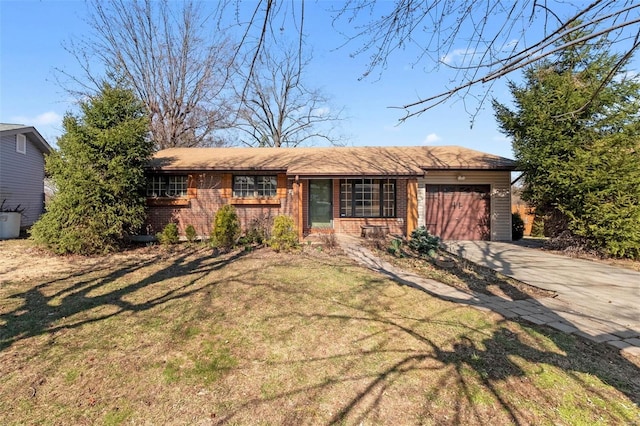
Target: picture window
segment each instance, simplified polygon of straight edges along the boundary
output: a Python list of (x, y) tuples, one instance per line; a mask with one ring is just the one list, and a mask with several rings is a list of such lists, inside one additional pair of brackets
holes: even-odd
[(396, 213), (395, 180), (381, 179), (344, 179), (340, 181), (340, 211), (341, 217), (395, 217)]

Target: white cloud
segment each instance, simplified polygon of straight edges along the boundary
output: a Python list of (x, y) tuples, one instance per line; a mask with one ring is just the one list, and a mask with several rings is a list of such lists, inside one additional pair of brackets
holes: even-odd
[(504, 50), (511, 49), (517, 47), (519, 40), (517, 39), (512, 39), (512, 40), (506, 43), (504, 49)]
[(52, 111), (49, 111), (39, 115), (35, 118), (35, 123), (38, 125), (43, 125), (56, 124), (61, 122), (63, 117), (60, 115)]
[(23, 124), (27, 126), (45, 126), (55, 124), (60, 124), (63, 117), (55, 112), (49, 111), (38, 115), (34, 117), (20, 116), (14, 116), (10, 119), (17, 123)]
[(625, 81), (640, 82), (640, 74), (636, 71), (629, 70), (625, 72), (614, 76), (614, 81), (619, 82)]
[(476, 51), (472, 49), (454, 49), (453, 51), (445, 55), (441, 58), (441, 62), (448, 65), (454, 63), (458, 58), (460, 63), (464, 63), (466, 58), (469, 56), (474, 56), (476, 53)]
[(511, 138), (505, 135), (501, 134), (493, 136), (492, 140), (495, 142), (500, 142), (511, 143)]
[(427, 135), (423, 143), (428, 145), (429, 144), (433, 144), (438, 142), (442, 140), (442, 138), (435, 133), (431, 133)]
[(324, 117), (324, 116), (328, 116), (331, 111), (329, 107), (320, 107), (322, 108), (318, 108), (314, 109), (312, 113), (317, 116)]

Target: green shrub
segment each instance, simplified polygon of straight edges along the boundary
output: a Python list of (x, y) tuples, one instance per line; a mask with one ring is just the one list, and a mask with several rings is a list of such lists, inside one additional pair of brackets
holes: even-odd
[(271, 234), (271, 238), (269, 240), (269, 246), (276, 251), (287, 251), (297, 247), (299, 242), (293, 219), (289, 216), (280, 215), (275, 217)]
[(185, 235), (189, 243), (193, 243), (196, 239), (197, 237), (197, 233), (193, 225), (188, 225), (185, 229)]
[(423, 255), (427, 255), (431, 257), (434, 257), (439, 246), (440, 238), (436, 236), (431, 235), (424, 226), (420, 226), (414, 230), (411, 234), (411, 238), (409, 241), (409, 247), (413, 250)]
[(525, 225), (523, 220), (521, 216), (518, 212), (512, 212), (512, 240), (517, 241), (523, 238), (524, 234)]
[(534, 217), (532, 225), (531, 236), (534, 237), (543, 237), (545, 236), (544, 227), (544, 217), (541, 216), (536, 214)]
[(239, 220), (233, 205), (225, 205), (217, 212), (214, 221), (212, 236), (212, 244), (216, 247), (227, 249), (234, 248), (241, 234), (241, 229)]
[(387, 249), (388, 253), (389, 253), (397, 257), (403, 257), (402, 248), (402, 240), (397, 238), (395, 238), (390, 242), (390, 246)]
[(178, 228), (175, 223), (168, 223), (163, 229), (163, 231), (157, 234), (157, 238), (160, 243), (164, 245), (170, 245), (175, 244), (179, 242)]

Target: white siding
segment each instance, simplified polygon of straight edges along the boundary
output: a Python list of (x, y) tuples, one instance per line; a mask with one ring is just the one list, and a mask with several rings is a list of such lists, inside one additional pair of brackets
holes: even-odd
[[(418, 226), (425, 226), (425, 207), (426, 185), (436, 184), (453, 185), (467, 184), (472, 185), (491, 185), (490, 196), (491, 220), (490, 227), (492, 241), (511, 241), (511, 204), (510, 181), (511, 176), (509, 171), (428, 171), (425, 178), (418, 180)], [(458, 180), (458, 176), (464, 176), (464, 181)]]

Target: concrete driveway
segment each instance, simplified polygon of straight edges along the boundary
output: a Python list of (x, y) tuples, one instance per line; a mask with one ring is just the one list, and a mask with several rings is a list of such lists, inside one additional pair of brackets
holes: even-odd
[(553, 254), (537, 249), (524, 247), (513, 243), (482, 241), (449, 241), (444, 243), (450, 252), (526, 283), (545, 289), (557, 292), (557, 300), (572, 308), (576, 317), (597, 320), (601, 323), (621, 326), (640, 331), (640, 273), (587, 260), (575, 259)]

